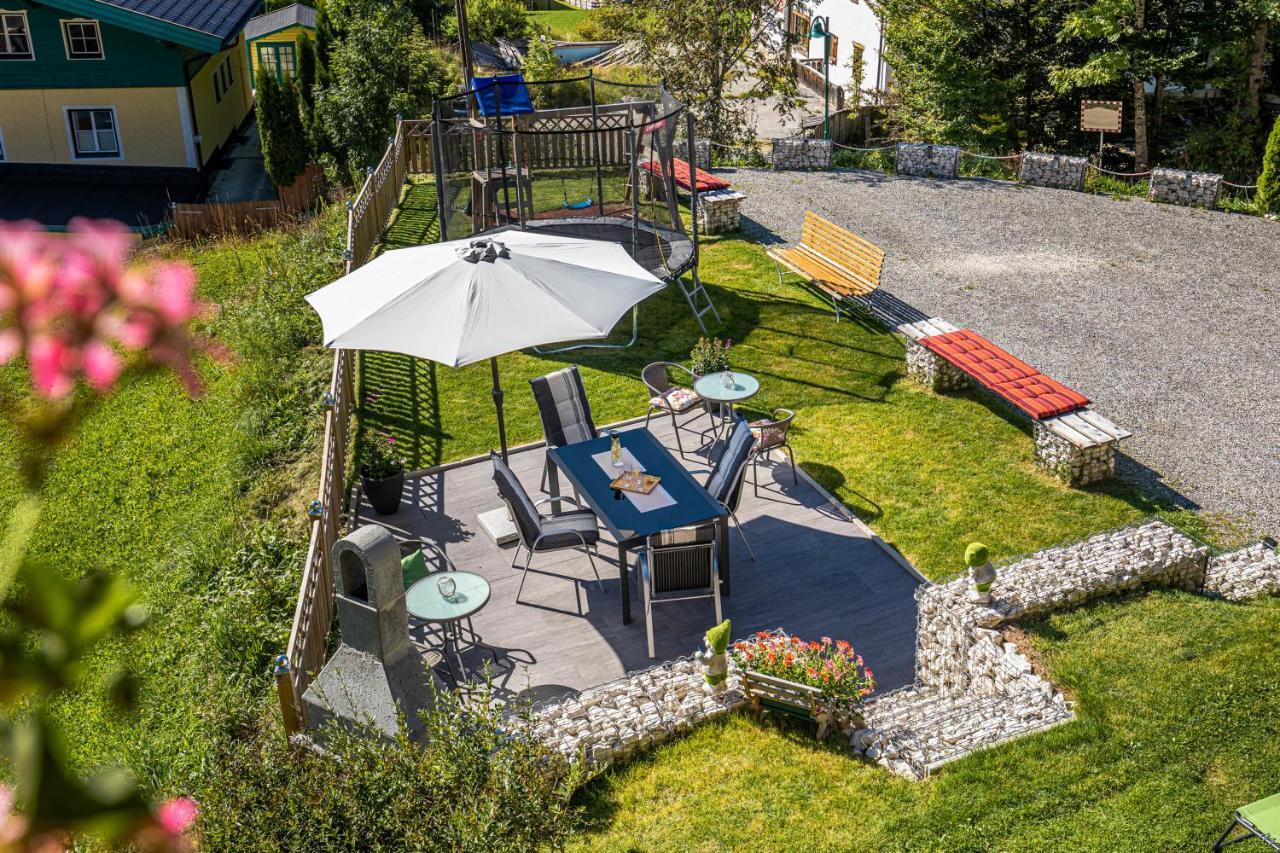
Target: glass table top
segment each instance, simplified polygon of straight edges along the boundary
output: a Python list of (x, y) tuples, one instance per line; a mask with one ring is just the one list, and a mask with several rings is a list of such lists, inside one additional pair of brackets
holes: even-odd
[[(747, 399), (755, 395), (759, 389), (759, 381), (754, 377), (738, 371), (711, 373), (696, 380), (693, 389), (704, 399), (716, 402), (735, 402)], [(733, 380), (730, 385), (725, 385), (724, 378), (727, 372)]]
[[(406, 607), (409, 613), (418, 618), (432, 622), (450, 622), (469, 617), (483, 608), (490, 598), (491, 590), (489, 583), (479, 574), (461, 571), (450, 571), (431, 574), (414, 583), (406, 592)], [(439, 589), (439, 582), (446, 578), (455, 581), (455, 591), (447, 599)]]

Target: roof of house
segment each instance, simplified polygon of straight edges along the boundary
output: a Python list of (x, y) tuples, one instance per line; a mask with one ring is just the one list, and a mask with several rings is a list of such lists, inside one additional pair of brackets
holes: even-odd
[(317, 14), (315, 8), (300, 4), (293, 4), (278, 10), (252, 18), (244, 28), (245, 39), (251, 39), (284, 29), (296, 26), (315, 29), (317, 25)]
[(47, 5), (206, 52), (216, 52), (234, 41), (251, 15), (261, 8), (262, 0), (45, 0)]

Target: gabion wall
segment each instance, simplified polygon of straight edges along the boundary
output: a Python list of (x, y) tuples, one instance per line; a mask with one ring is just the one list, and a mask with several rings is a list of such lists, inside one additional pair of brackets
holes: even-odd
[(772, 142), (772, 168), (783, 170), (829, 168), (831, 164), (833, 146), (830, 140), (799, 138), (774, 138)]
[(1027, 152), (1021, 155), (1018, 178), (1020, 182), (1041, 186), (1068, 189), (1079, 191), (1083, 189), (1087, 160), (1082, 157), (1071, 157), (1052, 154)]
[(1156, 167), (1152, 172), (1150, 180), (1149, 200), (1188, 206), (1200, 206), (1210, 209), (1215, 207), (1221, 191), (1223, 175), (1217, 174), (1183, 171)]
[(957, 146), (924, 144), (898, 143), (897, 148), (896, 173), (900, 175), (908, 175), (941, 178), (954, 178), (957, 172), (960, 150)]

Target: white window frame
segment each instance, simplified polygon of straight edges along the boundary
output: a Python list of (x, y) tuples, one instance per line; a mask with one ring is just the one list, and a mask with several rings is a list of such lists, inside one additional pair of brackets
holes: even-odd
[[(68, 61), (96, 61), (105, 60), (105, 45), (103, 41), (102, 27), (98, 20), (85, 18), (73, 18), (71, 19), (60, 19), (60, 27), (63, 39), (65, 56)], [(72, 24), (80, 25), (91, 24), (96, 32), (99, 51), (97, 55), (73, 55), (71, 47), (71, 35), (68, 27)]]
[[(68, 105), (63, 107), (64, 121), (67, 132), (68, 150), (72, 160), (85, 162), (123, 160), (124, 156), (123, 144), (120, 131), (117, 109), (113, 105)], [(110, 110), (116, 141), (117, 152), (113, 153), (92, 153), (84, 155), (78, 153), (75, 138), (75, 131), (70, 118), (72, 113), (87, 110)]]
[(15, 9), (12, 10), (0, 8), (0, 15), (16, 15), (21, 16), (29, 48), (29, 56), (23, 57), (14, 57), (0, 58), (0, 62), (23, 61), (35, 61), (36, 57), (27, 11)]

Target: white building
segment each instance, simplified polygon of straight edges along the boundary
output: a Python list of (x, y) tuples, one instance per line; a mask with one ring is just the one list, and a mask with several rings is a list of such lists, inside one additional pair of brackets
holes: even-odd
[(854, 81), (853, 61), (860, 51), (862, 58), (861, 78), (862, 102), (872, 101), (876, 98), (865, 93), (869, 90), (882, 91), (889, 81), (889, 69), (882, 59), (883, 45), (881, 21), (877, 10), (866, 0), (818, 0), (807, 4), (783, 2), (783, 14), (789, 15), (788, 30), (802, 38), (795, 49), (796, 57), (810, 71), (802, 73), (802, 82), (820, 92), (823, 72), (822, 61), (823, 39), (808, 39), (814, 19), (821, 17), (828, 23), (830, 64), (828, 70), (828, 78), (832, 87), (846, 88), (845, 106), (852, 106), (856, 103), (848, 88)]

